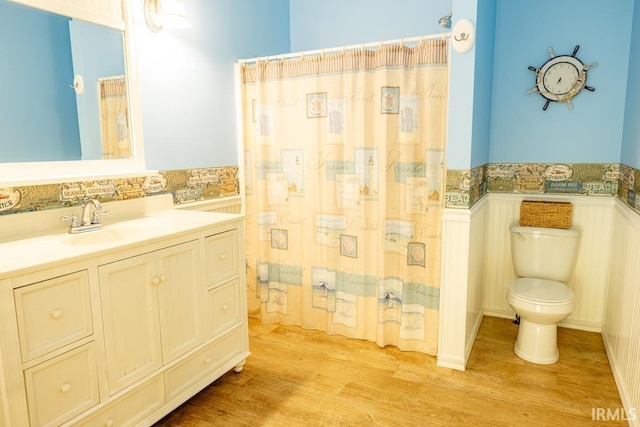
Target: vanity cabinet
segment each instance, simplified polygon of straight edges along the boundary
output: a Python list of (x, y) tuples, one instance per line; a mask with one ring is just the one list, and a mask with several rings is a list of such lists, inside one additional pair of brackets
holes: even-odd
[(204, 332), (202, 303), (204, 289), (202, 283), (200, 269), (201, 264), (199, 242), (196, 240), (99, 266), (99, 281), (104, 327), (105, 345), (110, 395), (115, 393), (182, 355), (204, 341)]
[[(168, 213), (166, 218), (156, 218), (158, 226), (180, 230), (164, 234), (155, 228), (144, 238), (95, 244), (92, 236), (79, 236), (77, 242), (88, 247), (75, 248), (68, 261), (59, 260), (11, 272), (0, 272), (0, 426), (96, 426), (151, 425), (231, 369), (240, 372), (249, 354), (245, 279), (243, 219), (240, 215), (186, 212)], [(0, 250), (7, 250), (8, 244), (0, 243)]]

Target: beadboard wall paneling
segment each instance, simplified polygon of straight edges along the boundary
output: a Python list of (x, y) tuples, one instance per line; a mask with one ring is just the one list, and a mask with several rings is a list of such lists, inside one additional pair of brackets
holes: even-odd
[(605, 347), (618, 389), (631, 426), (639, 426), (640, 408), (640, 364), (637, 359), (640, 352), (640, 260), (638, 256), (640, 249), (640, 216), (618, 199), (614, 211), (613, 232), (612, 230), (614, 244), (612, 249), (608, 288), (602, 332)]
[(180, 205), (176, 205), (176, 209), (198, 210), (203, 211), (223, 213), (227, 213), (240, 214), (242, 211), (242, 200), (241, 196), (232, 196), (215, 199), (211, 199), (188, 203)]
[(471, 219), (471, 211), (466, 209), (452, 209), (444, 208), (442, 216), (442, 260), (439, 314), (439, 328), (437, 365), (458, 370), (465, 370), (466, 366), (465, 354), (466, 350), (466, 320), (469, 259), (469, 250)]
[(465, 348), (465, 364), (468, 359), (483, 317), (483, 295), (484, 257), (480, 255), (483, 254), (486, 237), (487, 209), (488, 205), (487, 201), (487, 197), (483, 197), (480, 201), (474, 204), (471, 209), (471, 222), (469, 252), (469, 273), (467, 295), (467, 318), (465, 334), (466, 343)]
[(581, 243), (574, 273), (568, 284), (574, 291), (576, 304), (574, 311), (560, 326), (598, 332), (602, 330), (602, 324), (611, 245), (612, 221), (614, 198), (608, 197), (567, 196), (512, 194), (497, 194), (493, 193), (488, 196), (486, 235), (484, 253), (484, 278), (483, 299), (484, 315), (513, 318), (515, 314), (506, 301), (506, 293), (509, 283), (517, 277), (512, 267), (509, 225), (519, 220), (520, 204), (522, 200), (560, 200), (573, 202), (572, 222), (581, 232)]
[(483, 316), (482, 301), (483, 257), (483, 246), (485, 238), (486, 212), (486, 197), (469, 209), (443, 209), (442, 279), (440, 291), (439, 338), (437, 365), (464, 371)]

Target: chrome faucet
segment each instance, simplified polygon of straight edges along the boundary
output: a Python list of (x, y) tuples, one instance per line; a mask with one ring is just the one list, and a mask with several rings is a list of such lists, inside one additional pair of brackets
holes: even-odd
[[(98, 217), (98, 211), (102, 211), (102, 206), (100, 202), (96, 199), (85, 199), (82, 206), (82, 226), (85, 226), (93, 224), (100, 224), (100, 221)], [(92, 217), (90, 217), (90, 207), (93, 203), (95, 210)]]
[[(82, 205), (81, 212), (82, 221), (79, 220), (78, 215), (75, 214), (62, 216), (60, 221), (66, 221), (70, 220), (71, 222), (69, 229), (69, 233), (73, 234), (95, 230), (102, 229), (102, 224), (99, 218), (99, 215), (104, 215), (108, 213), (108, 211), (102, 209), (102, 205), (97, 199), (91, 198), (85, 198)], [(91, 204), (95, 208), (92, 214), (91, 212)]]

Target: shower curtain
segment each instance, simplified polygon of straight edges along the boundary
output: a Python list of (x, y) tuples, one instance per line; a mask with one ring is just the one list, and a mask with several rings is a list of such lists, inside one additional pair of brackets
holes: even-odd
[(131, 153), (130, 134), (128, 126), (128, 103), (126, 81), (123, 75), (113, 77), (100, 78), (98, 81), (100, 98), (100, 107), (102, 138), (102, 159), (126, 159), (131, 158)]
[(278, 322), (376, 342), (379, 346), (394, 345), (400, 349), (437, 354), (444, 149), (448, 75), (446, 40), (425, 40), (412, 47), (381, 44), (377, 50), (365, 48), (239, 64), (245, 167), (246, 211), (246, 252), (248, 261), (249, 313), (264, 323)]

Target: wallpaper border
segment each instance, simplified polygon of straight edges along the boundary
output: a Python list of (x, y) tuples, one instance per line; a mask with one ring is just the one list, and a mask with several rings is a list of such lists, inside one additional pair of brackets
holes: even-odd
[(637, 213), (640, 214), (640, 198), (635, 196), (640, 190), (640, 170), (622, 164), (606, 163), (490, 163), (468, 170), (448, 169), (446, 175), (445, 208), (468, 209), (488, 193), (545, 194), (564, 194), (600, 197), (618, 197)]
[(116, 201), (169, 193), (173, 195), (173, 200), (176, 205), (191, 202), (240, 195), (239, 186), (238, 166), (185, 169), (161, 171), (153, 175), (91, 181), (64, 182), (53, 184), (0, 188), (0, 215), (59, 208), (78, 205), (87, 197), (97, 198), (101, 201)]

